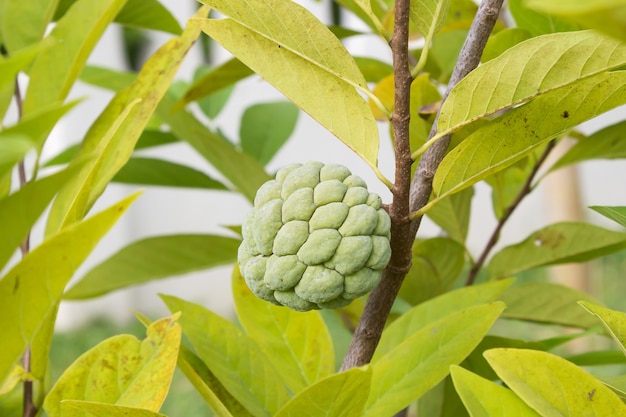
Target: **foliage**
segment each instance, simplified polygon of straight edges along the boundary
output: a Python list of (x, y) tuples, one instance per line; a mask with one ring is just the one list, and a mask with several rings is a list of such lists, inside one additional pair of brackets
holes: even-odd
[[(626, 416), (625, 334), (626, 314), (602, 305), (593, 295), (558, 284), (526, 279), (527, 274), (549, 265), (586, 261), (625, 250), (626, 233), (581, 222), (556, 223), (532, 232), (518, 243), (494, 251), (502, 228), (523, 199), (544, 179), (536, 174), (595, 159), (624, 159), (624, 119), (586, 136), (575, 129), (582, 123), (626, 103), (626, 25), (624, 1), (509, 0), (509, 12), (496, 23), (484, 4), (500, 9), (501, 1), (485, 0), (479, 9), (471, 0), (337, 0), (335, 6), (360, 18), (367, 30), (361, 33), (342, 26), (340, 20), (326, 25), (304, 7), (290, 0), (204, 1), (182, 29), (167, 8), (153, 0), (71, 0), (40, 2), (0, 0), (0, 115), (0, 314), (5, 323), (0, 351), (0, 414), (10, 416), (158, 416), (177, 366), (217, 416), (390, 416), (415, 407), (421, 415), (460, 416)], [(86, 273), (70, 288), (66, 287), (88, 255), (137, 197), (137, 192), (94, 214), (94, 206), (111, 182), (228, 191), (253, 202), (257, 189), (272, 177), (266, 167), (292, 134), (301, 109), (360, 157), (394, 196), (384, 207), (391, 218), (391, 260), (373, 294), (331, 311), (298, 312), (255, 298), (235, 265), (231, 276), (237, 324), (197, 304), (169, 295), (161, 296), (171, 315), (153, 322), (138, 313), (148, 336), (114, 335), (86, 351), (55, 380), (50, 380), (49, 354), (59, 304), (64, 300), (91, 299), (128, 286), (236, 262), (241, 229), (233, 226), (229, 235), (175, 234), (134, 241)], [(88, 66), (87, 59), (106, 28), (115, 23), (145, 31), (163, 31), (171, 36), (135, 73)], [(114, 97), (92, 123), (81, 143), (44, 162), (41, 155), (53, 129), (69, 110), (80, 112), (83, 105), (66, 97), (79, 80), (113, 91)], [(291, 101), (255, 104), (244, 111), (240, 138), (226, 138), (215, 122), (240, 80), (259, 75)], [(466, 246), (471, 213), (472, 188), (481, 181), (491, 188), (497, 225), (484, 251), (475, 259)], [(187, 53), (206, 36), (232, 52), (232, 58), (221, 65), (203, 65), (189, 82), (172, 82)], [(177, 142), (186, 144), (220, 174), (219, 180), (186, 165), (137, 155), (135, 151)], [(368, 36), (390, 44), (395, 65), (378, 58), (352, 56), (342, 41), (349, 36)], [(396, 171), (392, 182), (379, 166), (380, 137), (391, 131)], [(563, 344), (592, 336), (610, 340), (613, 348), (570, 355)], [(615, 228), (626, 226), (626, 206), (595, 206), (591, 209), (615, 222)], [(443, 236), (427, 239), (415, 234), (425, 214), (441, 228)], [(555, 163), (546, 158), (557, 142), (573, 136), (577, 143)], [(554, 336), (521, 333), (518, 322), (537, 323)], [(38, 221), (45, 227), (30, 249), (30, 235)], [(608, 364), (613, 374), (599, 372)]]

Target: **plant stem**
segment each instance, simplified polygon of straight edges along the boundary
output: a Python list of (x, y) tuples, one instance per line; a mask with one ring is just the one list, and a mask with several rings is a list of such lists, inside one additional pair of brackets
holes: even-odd
[[(391, 308), (411, 264), (411, 248), (421, 221), (421, 216), (412, 221), (409, 220), (409, 213), (418, 210), (427, 203), (431, 193), (433, 176), (449, 145), (450, 137), (443, 137), (427, 150), (420, 161), (415, 177), (410, 182), (411, 160), (408, 131), (410, 112), (410, 72), (408, 66), (408, 44), (409, 0), (396, 0), (395, 10), (394, 33), (390, 43), (394, 59), (395, 101), (394, 113), (392, 117), (396, 163), (395, 183), (392, 190), (393, 199), (389, 212), (392, 221), (391, 232), (392, 257), (382, 276), (380, 285), (370, 294), (341, 368), (343, 370), (369, 363), (379, 341)], [(444, 100), (453, 86), (478, 65), (483, 49), (497, 19), (503, 0), (483, 0), (478, 10), (458, 59)], [(436, 120), (429, 137), (433, 138), (436, 133)]]
[[(37, 413), (37, 409), (33, 401), (33, 382), (29, 380), (25, 380), (23, 386), (23, 417), (33, 417)], [(22, 117), (22, 112), (23, 102), (19, 85), (17, 78), (15, 81), (15, 90), (14, 95), (16, 103), (19, 121)], [(25, 162), (23, 159), (18, 165), (18, 175), (20, 188), (24, 187), (27, 182)], [(25, 371), (30, 373), (31, 369), (31, 350), (28, 345), (22, 358), (22, 364)], [(30, 230), (20, 246), (20, 251), (23, 257), (29, 253), (30, 249)]]
[(395, 181), (391, 189), (393, 197), (392, 203), (388, 209), (391, 220), (391, 242), (392, 256), (387, 267), (383, 272), (381, 283), (371, 294), (356, 329), (346, 356), (342, 365), (342, 371), (369, 362), (377, 345), (393, 301), (388, 299), (387, 294), (397, 294), (403, 278), (409, 270), (411, 261), (411, 245), (405, 243), (413, 240), (409, 227), (409, 194), (411, 165), (412, 163), (409, 136), (410, 106), (410, 87), (413, 79), (409, 68), (408, 49), (409, 17), (410, 0), (397, 0), (395, 5), (394, 30), (390, 43), (393, 55), (394, 85), (394, 110), (391, 118), (394, 134), (395, 166)]
[(492, 233), (488, 242), (477, 260), (472, 267), (468, 275), (466, 282), (466, 286), (469, 286), (473, 284), (478, 273), (484, 264), (487, 257), (499, 239), (500, 233), (503, 227), (524, 198), (532, 191), (532, 183), (537, 173), (553, 148), (556, 142), (553, 140), (548, 143), (546, 148), (531, 171), (522, 188), (513, 203), (508, 207)]

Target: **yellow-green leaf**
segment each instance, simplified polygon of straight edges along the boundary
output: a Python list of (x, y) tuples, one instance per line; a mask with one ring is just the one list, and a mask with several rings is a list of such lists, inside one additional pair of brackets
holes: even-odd
[(590, 206), (591, 209), (616, 222), (622, 226), (626, 227), (626, 206)]
[(247, 286), (236, 265), (232, 277), (232, 284), (236, 310), (240, 322), (248, 334), (257, 344), (269, 359), (293, 393), (297, 393), (320, 379), (333, 373), (335, 369), (333, 345), (330, 335), (322, 317), (318, 311), (312, 311), (304, 313), (294, 311), (288, 308), (274, 305), (255, 296)]
[(77, 411), (78, 412), (85, 412), (78, 415), (82, 415), (88, 417), (166, 417), (165, 415), (146, 409), (141, 408), (116, 405), (89, 401), (71, 400), (65, 400), (61, 403), (64, 416), (77, 415)]
[(596, 302), (592, 297), (580, 291), (558, 284), (543, 282), (526, 282), (514, 285), (506, 289), (499, 299), (507, 304), (507, 308), (501, 317), (517, 320), (523, 320), (541, 323), (556, 324), (570, 327), (589, 328), (596, 326), (597, 322), (594, 318), (587, 314), (576, 304), (578, 300)]
[(0, 351), (0, 380), (4, 380), (32, 338), (45, 320), (54, 319), (49, 316), (56, 311), (56, 306), (62, 295), (64, 289), (76, 270), (93, 249), (97, 243), (119, 218), (138, 195), (134, 194), (105, 210), (49, 238), (27, 255), (0, 280), (0, 316), (15, 318), (6, 322), (3, 331), (3, 347)]
[(626, 1), (622, 0), (605, 0), (583, 1), (559, 0), (526, 0), (525, 4), (530, 8), (549, 14), (558, 16), (568, 20), (579, 24), (584, 27), (594, 29), (626, 42)]
[(176, 235), (160, 236), (143, 239), (127, 246), (86, 273), (84, 277), (64, 294), (64, 299), (81, 299), (95, 297), (121, 288), (146, 282), (157, 279), (179, 275), (235, 262), (240, 240), (222, 236), (199, 235)]
[(515, 417), (541, 417), (520, 398), (510, 390), (458, 366), (452, 365), (450, 371), (454, 385), (465, 406), (469, 412), (471, 417), (494, 417), (498, 416)]
[(168, 392), (176, 364), (181, 337), (181, 329), (176, 321), (177, 315), (155, 321), (147, 329), (147, 337), (142, 341), (131, 335), (117, 335), (103, 341), (82, 355), (71, 365), (64, 372), (47, 395), (44, 404), (44, 408), (49, 417), (84, 417), (84, 412), (61, 407), (64, 400), (76, 400), (146, 409), (155, 413), (159, 410)]
[(196, 24), (205, 32), (280, 91), (342, 141), (372, 166), (376, 167), (379, 142), (378, 129), (374, 118), (366, 102), (356, 90), (368, 93), (367, 85), (354, 60), (330, 30), (307, 10), (295, 2), (280, 0), (252, 0), (244, 2), (234, 2), (223, 0), (202, 0), (231, 18), (224, 19), (195, 20)]
[(178, 366), (199, 393), (218, 417), (252, 417), (245, 407), (234, 398), (224, 387), (198, 356), (194, 354), (191, 350), (182, 345), (179, 353)]
[(597, 74), (549, 91), (524, 105), (509, 111), (474, 132), (446, 155), (439, 167), (433, 181), (434, 192), (440, 198), (466, 188), (496, 172), (509, 166), (531, 153), (534, 149), (565, 131), (589, 119), (605, 112), (626, 102), (626, 71), (616, 71)]
[(12, 0), (2, 0), (0, 3), (0, 41), (3, 45), (10, 55), (21, 49), (34, 44), (41, 39), (45, 31), (53, 16), (55, 10), (57, 6), (58, 0), (34, 0), (30, 1)]
[(374, 363), (400, 344), (412, 334), (441, 318), (473, 306), (493, 301), (513, 282), (512, 278), (463, 288), (447, 293), (427, 301), (413, 308), (408, 312), (402, 315), (386, 328), (378, 345), (372, 361)]
[(454, 130), (474, 120), (520, 104), (555, 89), (626, 64), (626, 45), (592, 31), (579, 31), (553, 34), (537, 37), (518, 44), (499, 56), (480, 66), (457, 84), (442, 107), (437, 127), (440, 132), (450, 129)]
[(107, 27), (122, 7), (126, 0), (104, 0), (95, 2), (91, 0), (78, 0), (57, 23), (49, 36), (57, 40), (52, 46), (43, 50), (34, 62), (29, 72), (30, 77), (27, 92), (23, 106), (23, 113), (26, 115), (64, 100), (86, 62), (87, 58)]
[[(67, 184), (61, 192), (52, 207), (46, 229), (48, 235), (83, 218), (114, 176), (129, 159), (135, 144), (157, 105), (168, 88), (184, 57), (199, 35), (199, 30), (190, 25), (180, 37), (173, 38), (160, 48), (146, 63), (134, 82), (126, 89), (116, 95), (87, 133), (77, 157), (86, 154), (96, 153), (97, 157), (83, 168), (75, 180)], [(205, 16), (208, 10), (204, 8), (198, 11), (197, 16)]]
[(436, 385), (448, 375), (450, 365), (459, 363), (470, 354), (482, 339), (505, 307), (501, 301), (467, 308), (448, 315), (430, 324), (411, 334), (372, 365), (373, 372), (371, 390), (366, 407), (365, 416), (372, 417), (392, 415), (406, 407)]
[(180, 322), (186, 336), (197, 354), (225, 388), (252, 414), (257, 417), (272, 417), (278, 409), (288, 401), (290, 394), (282, 378), (254, 341), (231, 322), (200, 306), (175, 297), (162, 295), (161, 297), (171, 312), (182, 311)]
[(486, 351), (484, 355), (489, 363), (506, 385), (542, 416), (547, 417), (580, 416), (601, 417), (626, 415), (626, 406), (619, 397), (601, 382), (580, 368), (557, 356), (541, 351), (503, 348)]
[(579, 301), (579, 304), (590, 313), (598, 318), (608, 330), (610, 334), (620, 347), (624, 354), (626, 354), (626, 313), (606, 308), (589, 302)]
[(300, 417), (304, 415), (308, 417), (354, 417), (361, 416), (368, 396), (372, 376), (372, 372), (369, 366), (358, 368), (353, 368), (345, 372), (334, 374), (316, 382), (294, 397), (282, 408), (276, 413), (275, 417)]
[(553, 224), (532, 233), (522, 242), (506, 247), (493, 256), (487, 268), (490, 278), (497, 278), (510, 276), (529, 269), (549, 265), (574, 262), (582, 262), (615, 252), (626, 247), (626, 233), (608, 230), (587, 223), (577, 222), (563, 222)]

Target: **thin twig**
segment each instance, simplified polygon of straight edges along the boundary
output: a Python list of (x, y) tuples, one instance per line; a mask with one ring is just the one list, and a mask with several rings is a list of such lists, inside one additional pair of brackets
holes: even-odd
[[(36, 415), (37, 409), (33, 401), (33, 382), (29, 380), (25, 380), (23, 384), (23, 417), (32, 417)], [(19, 85), (17, 78), (16, 77), (14, 95), (16, 102), (18, 116), (18, 120), (21, 120), (22, 114), (23, 102)], [(28, 181), (26, 174), (25, 160), (21, 160), (18, 165), (18, 170), (19, 184), (20, 188), (24, 187)], [(22, 357), (22, 366), (26, 372), (31, 372), (31, 349), (28, 345)], [(30, 249), (30, 230), (20, 246), (20, 251), (23, 257), (29, 253)]]
[(492, 233), (488, 242), (477, 260), (472, 267), (468, 275), (466, 282), (466, 286), (469, 286), (473, 284), (478, 273), (484, 264), (487, 257), (497, 242), (499, 238), (502, 229), (512, 214), (523, 200), (532, 190), (532, 184), (537, 173), (553, 148), (556, 142), (553, 140), (548, 143), (546, 148), (536, 163), (516, 198), (509, 207), (508, 207)]
[[(380, 285), (370, 294), (341, 368), (343, 370), (369, 363), (378, 343), (391, 308), (410, 266), (411, 258), (411, 248), (422, 217), (409, 221), (409, 213), (417, 210), (427, 203), (432, 190), (432, 178), (447, 149), (450, 138), (443, 138), (432, 146), (421, 158), (416, 175), (410, 184), (411, 157), (408, 145), (408, 129), (409, 115), (405, 115), (405, 101), (410, 98), (410, 71), (408, 79), (404, 74), (409, 71), (407, 58), (408, 40), (408, 0), (397, 0), (395, 8), (394, 34), (390, 43), (393, 51), (395, 87), (395, 105), (392, 120), (394, 128), (394, 143), (396, 154), (396, 173), (390, 215), (392, 222), (391, 242), (392, 256), (389, 264), (384, 271)], [(484, 0), (479, 8), (455, 67), (448, 91), (478, 64), (488, 37), (497, 19), (503, 0)], [(431, 139), (436, 133), (436, 122), (431, 133)]]

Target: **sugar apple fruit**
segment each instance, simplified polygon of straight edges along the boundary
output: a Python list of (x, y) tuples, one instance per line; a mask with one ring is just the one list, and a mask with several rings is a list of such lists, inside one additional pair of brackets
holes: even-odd
[(372, 290), (380, 281), (381, 275), (390, 258), (390, 218), (381, 205), (381, 199), (377, 194), (368, 192), (365, 182), (342, 165), (309, 162), (285, 167), (277, 172), (276, 179), (268, 181), (258, 189), (254, 202), (254, 207), (245, 219), (242, 230), (243, 239), (238, 252), (238, 265), (248, 286), (256, 296), (275, 304), (287, 306), (298, 311), (341, 307)]

